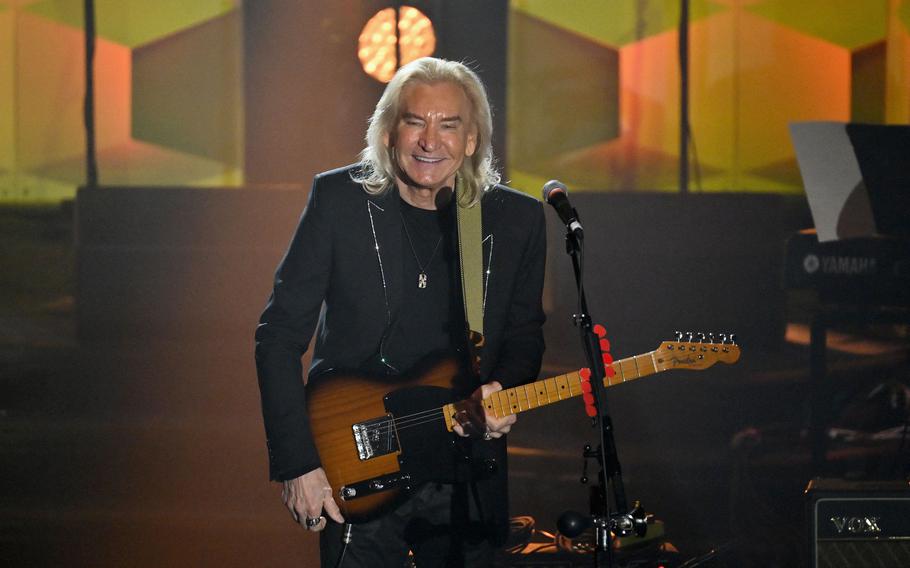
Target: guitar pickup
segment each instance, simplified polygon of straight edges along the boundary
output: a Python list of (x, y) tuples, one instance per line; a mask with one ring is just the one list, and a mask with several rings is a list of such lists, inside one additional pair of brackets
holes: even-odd
[(362, 461), (399, 451), (397, 435), (391, 416), (382, 416), (352, 425), (352, 432), (359, 459)]
[(394, 473), (358, 482), (341, 487), (339, 494), (342, 500), (346, 501), (367, 496), (399, 487), (399, 486), (404, 485), (403, 489), (409, 490), (410, 475), (400, 472)]

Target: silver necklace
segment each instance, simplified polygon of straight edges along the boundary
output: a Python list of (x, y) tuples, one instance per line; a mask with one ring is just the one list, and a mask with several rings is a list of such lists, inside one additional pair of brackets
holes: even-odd
[[(428, 280), (426, 269), (420, 260), (418, 256), (409, 232), (408, 226), (403, 214), (399, 211), (410, 248), (417, 264), (419, 268), (418, 281), (418, 288), (422, 289), (427, 288)], [(437, 252), (443, 236), (441, 234), (426, 264), (427, 268), (431, 264)]]

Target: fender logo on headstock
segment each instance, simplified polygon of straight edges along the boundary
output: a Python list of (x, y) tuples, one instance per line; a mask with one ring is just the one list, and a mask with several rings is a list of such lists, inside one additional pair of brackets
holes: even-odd
[(696, 363), (697, 359), (691, 356), (682, 357), (678, 357), (674, 356), (669, 358), (671, 365), (675, 367), (682, 366), (690, 366)]

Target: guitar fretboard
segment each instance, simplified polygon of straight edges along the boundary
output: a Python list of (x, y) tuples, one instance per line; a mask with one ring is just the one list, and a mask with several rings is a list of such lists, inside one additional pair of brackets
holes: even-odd
[[(578, 370), (567, 374), (560, 375), (496, 392), (483, 400), (484, 407), (500, 418), (544, 406), (577, 396), (582, 395), (581, 377)], [(610, 365), (615, 373), (613, 377), (605, 377), (603, 382), (606, 387), (614, 386), (663, 371), (668, 368), (657, 356), (657, 350), (616, 361)]]

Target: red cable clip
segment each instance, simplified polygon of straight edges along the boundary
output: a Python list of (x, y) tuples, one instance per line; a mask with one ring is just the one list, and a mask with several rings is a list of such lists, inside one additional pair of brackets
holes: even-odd
[[(590, 383), (591, 373), (590, 369), (586, 368), (582, 368), (579, 372), (580, 380), (580, 385), (587, 415), (592, 418), (598, 415), (594, 397), (592, 393), (592, 387)], [(593, 327), (593, 332), (599, 339), (599, 346), (601, 350), (603, 362), (605, 366), (605, 373), (607, 377), (611, 377), (615, 376), (615, 372), (612, 367), (613, 359), (609, 352), (610, 348), (610, 343), (606, 336), (606, 330), (604, 326), (598, 324)]]
[(580, 384), (582, 392), (582, 396), (584, 401), (586, 413), (589, 417), (593, 417), (597, 416), (597, 411), (590, 381), (591, 373), (590, 369), (586, 368), (581, 368), (579, 374), (581, 380)]

